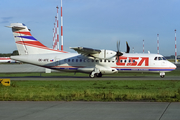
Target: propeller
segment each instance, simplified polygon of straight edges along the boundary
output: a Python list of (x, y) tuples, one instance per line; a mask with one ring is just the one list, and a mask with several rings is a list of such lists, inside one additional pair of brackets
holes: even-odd
[(117, 41), (117, 48), (116, 57), (119, 62), (119, 57), (123, 55), (123, 53), (119, 51), (120, 45), (120, 41)]
[(127, 41), (126, 40), (126, 44), (127, 48), (126, 53), (129, 53), (130, 52), (130, 48)]

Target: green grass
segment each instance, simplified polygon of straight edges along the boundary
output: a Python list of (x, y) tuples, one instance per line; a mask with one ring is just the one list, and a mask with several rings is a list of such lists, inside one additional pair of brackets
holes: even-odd
[[(174, 102), (180, 102), (180, 81), (174, 81), (168, 80), (164, 81), (148, 80), (144, 81), (136, 80), (135, 81), (131, 80), (124, 81), (110, 80), (102, 81), (104, 80), (95, 80), (91, 81), (91, 80), (82, 81), (78, 80), (74, 81), (39, 81), (34, 80), (32, 81), (11, 81), (11, 86), (7, 87), (0, 84), (0, 101), (147, 101)], [(67, 73), (61, 72), (59, 73), (53, 73), (49, 74), (41, 73), (27, 73), (19, 74), (21, 73), (11, 74), (0, 74), (0, 77), (15, 77), (38, 76), (82, 76), (88, 76), (87, 74), (79, 73), (76, 74), (72, 73)], [(111, 76), (159, 76), (159, 73), (119, 73), (118, 74), (114, 74)], [(180, 76), (180, 70), (176, 70), (165, 74), (168, 76)]]
[(104, 81), (97, 80), (97, 81), (61, 81), (38, 81), (35, 80), (31, 81), (11, 81), (11, 86), (8, 87), (0, 85), (0, 100), (3, 101), (148, 101), (171, 102), (180, 102), (180, 81), (155, 81), (150, 80), (142, 81), (138, 80), (134, 81), (133, 80), (123, 81), (112, 80)]

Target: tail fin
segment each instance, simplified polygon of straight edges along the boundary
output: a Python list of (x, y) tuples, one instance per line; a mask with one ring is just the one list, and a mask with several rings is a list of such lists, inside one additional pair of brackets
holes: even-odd
[(39, 54), (52, 53), (63, 52), (65, 51), (60, 51), (51, 49), (47, 47), (40, 42), (32, 36), (29, 30), (25, 24), (21, 23), (11, 23), (11, 26), (7, 26), (13, 29), (12, 30), (14, 37), (17, 48), (20, 55), (33, 54)]

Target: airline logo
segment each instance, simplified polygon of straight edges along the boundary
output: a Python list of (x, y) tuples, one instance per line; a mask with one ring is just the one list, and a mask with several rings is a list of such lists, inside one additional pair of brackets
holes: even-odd
[(40, 48), (46, 48), (46, 46), (45, 46), (32, 36), (30, 32), (28, 31), (17, 31), (14, 33), (19, 33), (17, 34), (19, 35), (14, 37), (18, 37), (23, 39), (23, 41), (16, 41), (17, 44), (22, 44), (25, 45), (23, 44), (30, 46)]
[[(17, 44), (26, 45), (26, 46), (39, 48), (49, 50), (56, 51), (58, 50), (53, 50), (47, 47), (40, 42), (31, 35), (30, 31), (24, 31), (26, 30), (22, 31), (14, 31), (16, 32), (13, 32), (17, 34), (13, 37), (17, 38), (21, 38), (22, 39), (17, 39), (16, 42)], [(60, 52), (66, 53), (68, 52), (62, 51)]]
[(144, 63), (144, 66), (149, 66), (149, 57), (129, 57), (121, 56), (120, 55), (119, 60), (116, 64), (116, 65), (121, 66), (142, 66)]
[(29, 31), (16, 31), (15, 33), (23, 34), (21, 36), (17, 36), (17, 37), (24, 38), (29, 40), (33, 40), (37, 41), (31, 34)]

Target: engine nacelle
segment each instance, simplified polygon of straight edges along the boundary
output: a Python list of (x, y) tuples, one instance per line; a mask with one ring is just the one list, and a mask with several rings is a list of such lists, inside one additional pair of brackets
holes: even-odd
[(104, 59), (111, 59), (115, 58), (116, 52), (111, 50), (100, 50), (102, 51), (98, 54), (93, 54), (91, 55), (97, 58)]

